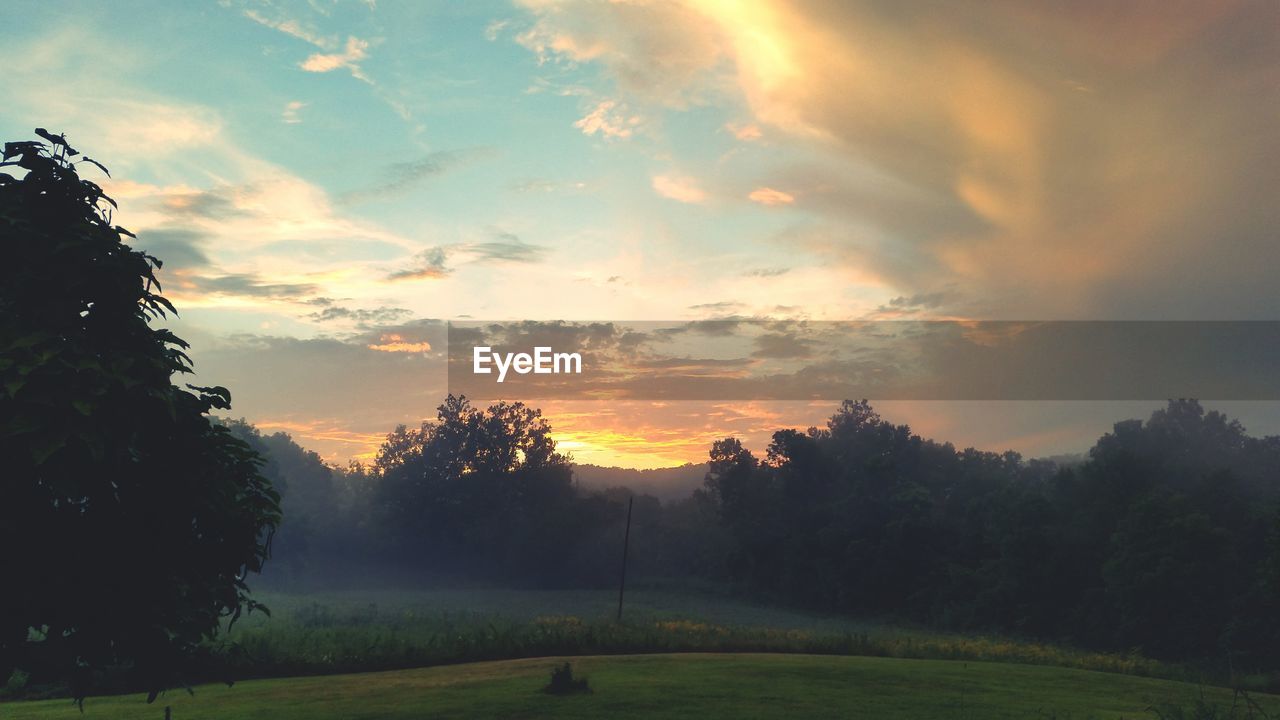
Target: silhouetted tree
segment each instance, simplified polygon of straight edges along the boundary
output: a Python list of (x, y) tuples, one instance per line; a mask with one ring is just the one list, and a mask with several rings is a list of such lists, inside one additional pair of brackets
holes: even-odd
[(844, 403), (823, 429), (777, 431), (761, 464), (733, 437), (714, 443), (705, 488), (696, 496), (713, 510), (730, 541), (723, 552), (729, 577), (776, 599), (843, 612), (899, 615), (950, 626), (1010, 631), (1116, 650), (1138, 648), (1159, 657), (1230, 660), (1236, 669), (1280, 667), (1280, 486), (1277, 438), (1253, 438), (1237, 423), (1190, 400), (1174, 400), (1146, 420), (1122, 421), (1096, 443), (1086, 464), (1061, 469), (1041, 461), (1026, 462), (1016, 453), (997, 454), (932, 442), (881, 419), (866, 401)]
[(249, 597), (246, 574), (259, 571), (268, 555), (268, 537), (279, 520), (278, 496), (258, 471), (259, 457), (206, 414), (229, 406), (230, 395), (223, 387), (176, 387), (171, 377), (191, 371), (185, 343), (167, 330), (150, 327), (149, 321), (172, 311), (152, 273), (161, 263), (122, 242), (131, 233), (111, 223), (115, 203), (94, 183), (79, 177), (76, 163), (100, 164), (77, 154), (62, 137), (37, 129), (44, 141), (6, 143), (2, 166), (18, 168), (18, 176), (0, 172), (0, 458), (0, 546), (4, 554), (5, 584), (0, 596), (0, 679), (18, 668), (38, 680), (68, 680), (75, 696), (82, 699), (96, 670), (122, 666), (152, 694), (181, 682), (186, 665), (227, 619), (257, 606)]
[(341, 543), (349, 541), (339, 526), (339, 509), (333, 469), (325, 464), (317, 453), (302, 448), (285, 432), (266, 435), (242, 419), (224, 422), (233, 434), (266, 460), (260, 470), (281, 496), (282, 521), (272, 540), (272, 576), (282, 569), (296, 577), (306, 571), (311, 558), (331, 556), (345, 549)]
[(564, 564), (582, 523), (568, 458), (556, 451), (551, 429), (539, 411), (518, 403), (499, 402), (484, 410), (473, 408), (465, 398), (450, 395), (438, 410), (437, 421), (412, 431), (401, 426), (388, 436), (374, 466), (379, 478), (377, 512), (391, 552), (416, 559), (419, 563), (444, 572), (555, 582), (567, 569)]

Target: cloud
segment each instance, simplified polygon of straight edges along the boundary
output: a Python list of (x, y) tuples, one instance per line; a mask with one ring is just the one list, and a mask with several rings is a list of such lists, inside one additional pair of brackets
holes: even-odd
[[(177, 226), (202, 233), (210, 238), (209, 247), (234, 247), (241, 251), (302, 243), (311, 251), (326, 249), (325, 255), (335, 261), (357, 255), (372, 246), (407, 249), (412, 244), (407, 240), (370, 223), (349, 219), (339, 214), (324, 190), (282, 170), (252, 158), (246, 158), (235, 171), (248, 179), (238, 182), (221, 182), (204, 189), (185, 186), (131, 186), (127, 210), (130, 224), (139, 232), (150, 229)], [(296, 253), (298, 247), (288, 248)]]
[(303, 121), (298, 113), (309, 104), (301, 101), (289, 101), (286, 105), (282, 113), (282, 121), (286, 124), (298, 124)]
[(622, 139), (631, 137), (636, 127), (640, 125), (642, 121), (638, 115), (628, 114), (615, 100), (605, 100), (600, 102), (585, 116), (575, 122), (573, 126), (579, 129), (586, 135), (590, 136), (598, 133), (603, 137), (610, 139), (618, 138)]
[(180, 290), (185, 295), (217, 296), (221, 295), (278, 300), (283, 299), (299, 299), (316, 293), (320, 287), (311, 283), (294, 283), (274, 282), (254, 273), (231, 273), (219, 275), (185, 274), (177, 275)]
[(445, 267), (446, 255), (445, 247), (432, 247), (418, 253), (414, 258), (414, 262), (411, 267), (391, 273), (386, 279), (393, 281), (433, 279), (442, 279), (448, 276), (452, 270)]
[(734, 301), (718, 301), (720, 302), (702, 303), (689, 306), (689, 310), (720, 312), (731, 312), (744, 308), (744, 304)]
[(462, 149), (432, 152), (415, 160), (390, 164), (382, 171), (382, 179), (369, 187), (347, 192), (338, 197), (339, 203), (354, 203), (402, 193), (429, 179), (466, 165), (475, 160), (491, 154), (493, 149), (485, 147), (474, 147)]
[(450, 275), (454, 269), (448, 265), (468, 264), (517, 263), (534, 263), (542, 261), (549, 251), (547, 247), (526, 243), (514, 234), (495, 230), (493, 240), (450, 244), (428, 248), (415, 255), (409, 268), (393, 272), (386, 278), (391, 281), (430, 279), (441, 279)]
[[(339, 306), (333, 306), (329, 298), (316, 298), (306, 303), (325, 305), (323, 310), (308, 314), (307, 317), (321, 322), (336, 321), (353, 321), (363, 324), (386, 324), (402, 319), (406, 316), (412, 314), (410, 310), (403, 308), (383, 306), (371, 309), (355, 309)], [(318, 303), (314, 300), (326, 301)]]
[(558, 182), (550, 180), (537, 178), (532, 178), (513, 182), (508, 187), (513, 191), (519, 193), (551, 193), (555, 192), (580, 193), (588, 190), (588, 183), (581, 181), (564, 181)]
[(335, 53), (316, 53), (311, 55), (299, 64), (300, 68), (308, 72), (319, 73), (325, 73), (345, 68), (355, 78), (371, 84), (371, 80), (363, 73), (358, 63), (367, 57), (369, 42), (353, 36), (349, 36), (342, 51)]
[(759, 140), (763, 137), (763, 133), (759, 125), (752, 123), (739, 124), (733, 123), (729, 123), (724, 126), (733, 136), (739, 140), (748, 142)]
[(652, 178), (652, 187), (661, 196), (684, 203), (695, 204), (707, 201), (707, 195), (692, 178), (682, 176), (662, 175), (657, 175)]
[(400, 353), (427, 353), (433, 348), (427, 341), (411, 341), (396, 333), (385, 333), (379, 336), (378, 342), (366, 345), (369, 349), (381, 352)]
[[(399, 333), (410, 341), (441, 347), (445, 341), (443, 325), (412, 323), (346, 339), (328, 338), (304, 339), (246, 334), (202, 342), (180, 327), (174, 331), (192, 343), (197, 378), (191, 382), (224, 385), (233, 389), (233, 413), (256, 422), (263, 420), (279, 428), (287, 424), (300, 443), (339, 461), (375, 448), (387, 431), (402, 423), (414, 425), (432, 415), (446, 393), (445, 362), (436, 352), (386, 352), (369, 348), (383, 333)], [(353, 449), (352, 440), (360, 440)]]
[(189, 219), (209, 221), (216, 221), (249, 216), (249, 210), (238, 206), (237, 195), (243, 189), (230, 186), (223, 186), (205, 190), (190, 188), (168, 190), (160, 189), (155, 193), (164, 212), (174, 219)]
[(485, 27), (484, 36), (489, 41), (496, 41), (503, 31), (511, 25), (511, 19), (504, 19), (500, 20), (495, 20), (491, 22)]
[(290, 19), (275, 20), (268, 18), (256, 10), (250, 9), (244, 11), (244, 15), (255, 22), (266, 27), (271, 28), (323, 49), (335, 48), (338, 41), (334, 36), (323, 36), (313, 29), (305, 26), (296, 20)]
[[(573, 399), (768, 400), (838, 399), (865, 396), (884, 399), (1125, 400), (1193, 396), (1262, 401), (1280, 398), (1280, 387), (1271, 371), (1279, 340), (1270, 324), (1218, 322), (973, 322), (969, 321), (821, 322), (749, 318), (676, 323), (486, 323), (450, 329), (450, 363), (461, 371), (450, 376), (451, 389), (474, 398), (505, 397)], [(509, 377), (501, 388), (490, 378), (470, 373), (471, 348), (482, 344), (503, 352), (545, 346), (582, 355), (582, 372), (571, 377)]]
[(938, 292), (931, 293), (918, 293), (911, 296), (899, 296), (891, 298), (886, 305), (881, 305), (876, 311), (882, 313), (892, 313), (909, 314), (918, 312), (922, 310), (935, 309), (943, 305), (949, 298), (948, 293)]
[(211, 263), (201, 246), (205, 239), (203, 234), (195, 231), (173, 228), (158, 228), (140, 233), (132, 243), (136, 248), (159, 259), (163, 264), (163, 270), (171, 272), (178, 269), (188, 269), (204, 267)]
[(794, 196), (786, 192), (767, 187), (761, 187), (752, 191), (748, 194), (748, 198), (752, 201), (767, 206), (788, 205), (794, 203)]
[(770, 268), (759, 268), (747, 271), (742, 274), (746, 277), (767, 278), (780, 276), (789, 272), (791, 268), (783, 267), (774, 267)]
[(351, 220), (337, 214), (323, 190), (273, 167), (251, 159), (235, 170), (252, 179), (237, 183), (226, 182), (203, 189), (183, 185), (167, 186), (110, 182), (107, 190), (121, 196), (121, 207), (128, 226), (138, 234), (137, 247), (150, 251), (166, 263), (159, 275), (167, 295), (182, 307), (205, 306), (260, 307), (264, 309), (281, 301), (297, 302), (313, 295), (364, 295), (363, 285), (375, 286), (384, 262), (401, 255), (414, 245), (407, 240), (369, 223)]
[[(597, 4), (540, 0), (526, 3), (535, 26), (522, 41), (544, 61), (598, 65), (623, 99), (645, 114), (711, 97), (745, 104), (750, 123), (797, 150), (794, 187), (816, 214), (809, 241), (791, 246), (908, 295), (951, 284), (972, 300), (969, 310), (990, 316), (1125, 317), (1267, 317), (1264, 308), (1280, 304), (1280, 292), (1263, 269), (1280, 264), (1280, 245), (1269, 241), (1280, 214), (1266, 192), (1280, 184), (1280, 136), (1271, 130), (1280, 92), (1268, 9), (1259, 3), (1204, 3), (1161, 14), (1094, 8), (1075, 13), (1045, 4), (987, 3), (976, 10), (938, 4), (919, 14), (890, 13), (875, 4), (769, 0), (747, 4), (694, 2)], [(1025, 29), (1032, 18), (1048, 43), (1026, 43)], [(1198, 292), (1182, 291), (1192, 276)]]
[(812, 342), (792, 333), (766, 333), (758, 336), (753, 339), (756, 345), (756, 350), (752, 352), (752, 357), (778, 359), (808, 358), (812, 352)]
[(672, 107), (685, 107), (705, 97), (703, 80), (715, 67), (721, 56), (715, 42), (718, 30), (702, 11), (679, 2), (648, 3), (634, 2), (599, 3), (591, 0), (548, 1), (542, 0), (523, 0), (519, 2), (536, 17), (533, 26), (517, 36), (517, 42), (534, 52), (540, 63), (557, 62), (572, 65), (588, 62), (603, 63), (617, 81), (620, 89), (630, 95)]
[(501, 232), (496, 234), (497, 240), (487, 242), (471, 243), (455, 246), (450, 251), (456, 254), (473, 256), (473, 262), (486, 262), (491, 261), (525, 263), (537, 262), (543, 259), (547, 251), (545, 247), (524, 243), (517, 235)]
[(370, 42), (354, 36), (348, 36), (344, 44), (341, 44), (336, 36), (322, 34), (294, 18), (272, 19), (255, 10), (250, 9), (243, 12), (245, 16), (257, 23), (308, 43), (325, 52), (314, 53), (299, 63), (299, 67), (307, 72), (324, 73), (346, 68), (356, 79), (372, 84), (371, 80), (364, 74), (359, 65), (359, 61), (366, 59)]

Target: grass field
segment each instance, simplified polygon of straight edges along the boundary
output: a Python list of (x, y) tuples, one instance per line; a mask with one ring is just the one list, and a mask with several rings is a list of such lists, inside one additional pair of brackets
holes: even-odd
[[(196, 688), (194, 695), (173, 691), (147, 706), (138, 695), (88, 699), (83, 714), (68, 700), (0, 704), (0, 717), (16, 720), (110, 720), (164, 718), (164, 706), (171, 706), (174, 720), (261, 718), (281, 720), (464, 718), (691, 718), (827, 717), (892, 719), (953, 718), (1034, 718), (1081, 719), (1156, 718), (1152, 707), (1172, 704), (1189, 713), (1198, 701), (1217, 708), (1214, 718), (1249, 717), (1241, 705), (1236, 715), (1227, 714), (1234, 700), (1230, 691), (1163, 680), (1061, 668), (1001, 663), (775, 654), (684, 654), (572, 657), (576, 674), (589, 677), (592, 695), (552, 696), (540, 691), (558, 657), (479, 663), (389, 672), (243, 682), (231, 687), (213, 685)], [(1280, 717), (1280, 697), (1254, 694), (1251, 699), (1271, 717)]]
[(608, 591), (473, 590), (364, 591), (299, 594), (262, 593), (260, 597), (273, 610), (270, 619), (259, 615), (243, 619), (232, 634), (238, 652), (226, 656), (236, 678), (259, 678), (387, 670), (476, 661), (562, 655), (628, 654), (642, 652), (770, 652), (880, 656), (904, 658), (982, 660), (1049, 665), (1179, 679), (1198, 677), (1140, 656), (1085, 652), (1046, 644), (995, 637), (939, 633), (897, 625), (806, 613), (747, 603), (726, 596), (641, 588), (628, 593), (624, 624), (615, 623), (616, 594)]

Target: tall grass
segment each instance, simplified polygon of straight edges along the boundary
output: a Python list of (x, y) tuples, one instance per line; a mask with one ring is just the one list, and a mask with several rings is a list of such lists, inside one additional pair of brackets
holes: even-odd
[[(746, 603), (721, 596), (639, 589), (629, 593), (624, 622), (614, 622), (616, 594), (603, 591), (363, 591), (298, 595), (266, 593), (259, 597), (273, 610), (270, 618), (258, 613), (242, 618), (211, 651), (192, 682), (285, 677), (390, 670), (479, 661), (558, 656), (708, 652), (793, 653), (999, 662), (1054, 666), (1180, 680), (1205, 681), (1185, 667), (1157, 662), (1137, 654), (1107, 654), (999, 637), (934, 633), (917, 628), (809, 614)], [(12, 685), (0, 695), (27, 697), (62, 694), (57, 688), (28, 688)], [(104, 676), (101, 688), (122, 691), (128, 688)]]
[(286, 596), (265, 597), (273, 617), (252, 619), (230, 635), (231, 641), (215, 655), (234, 677), (278, 677), (394, 669), (477, 661), (544, 656), (686, 652), (767, 652), (857, 655), (903, 658), (1015, 662), (1187, 680), (1186, 670), (1134, 654), (1122, 655), (1079, 651), (1047, 644), (992, 637), (928, 633), (921, 630), (817, 616), (744, 604), (723, 598), (640, 591), (634, 592), (623, 623), (614, 622), (610, 593), (488, 591), (324, 596), (308, 599)]

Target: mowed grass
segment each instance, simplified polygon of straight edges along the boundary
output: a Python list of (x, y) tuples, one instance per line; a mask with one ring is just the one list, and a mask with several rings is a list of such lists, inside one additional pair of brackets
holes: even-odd
[[(164, 706), (171, 706), (174, 720), (257, 718), (292, 720), (435, 718), (703, 718), (825, 717), (893, 719), (950, 718), (1094, 718), (1105, 719), (1156, 717), (1147, 708), (1172, 703), (1189, 709), (1198, 699), (1219, 706), (1222, 718), (1234, 700), (1231, 691), (1156, 679), (1043, 666), (1002, 663), (780, 654), (671, 654), (527, 659), (373, 673), (244, 682), (231, 687), (215, 685), (197, 687), (194, 695), (173, 691), (147, 706), (139, 695), (88, 699), (83, 714), (68, 700), (0, 703), (0, 717), (18, 720), (114, 720), (164, 717)], [(569, 659), (578, 675), (588, 676), (593, 694), (555, 697), (541, 692), (553, 665)], [(1254, 694), (1252, 700), (1273, 717), (1280, 716), (1280, 697)]]

